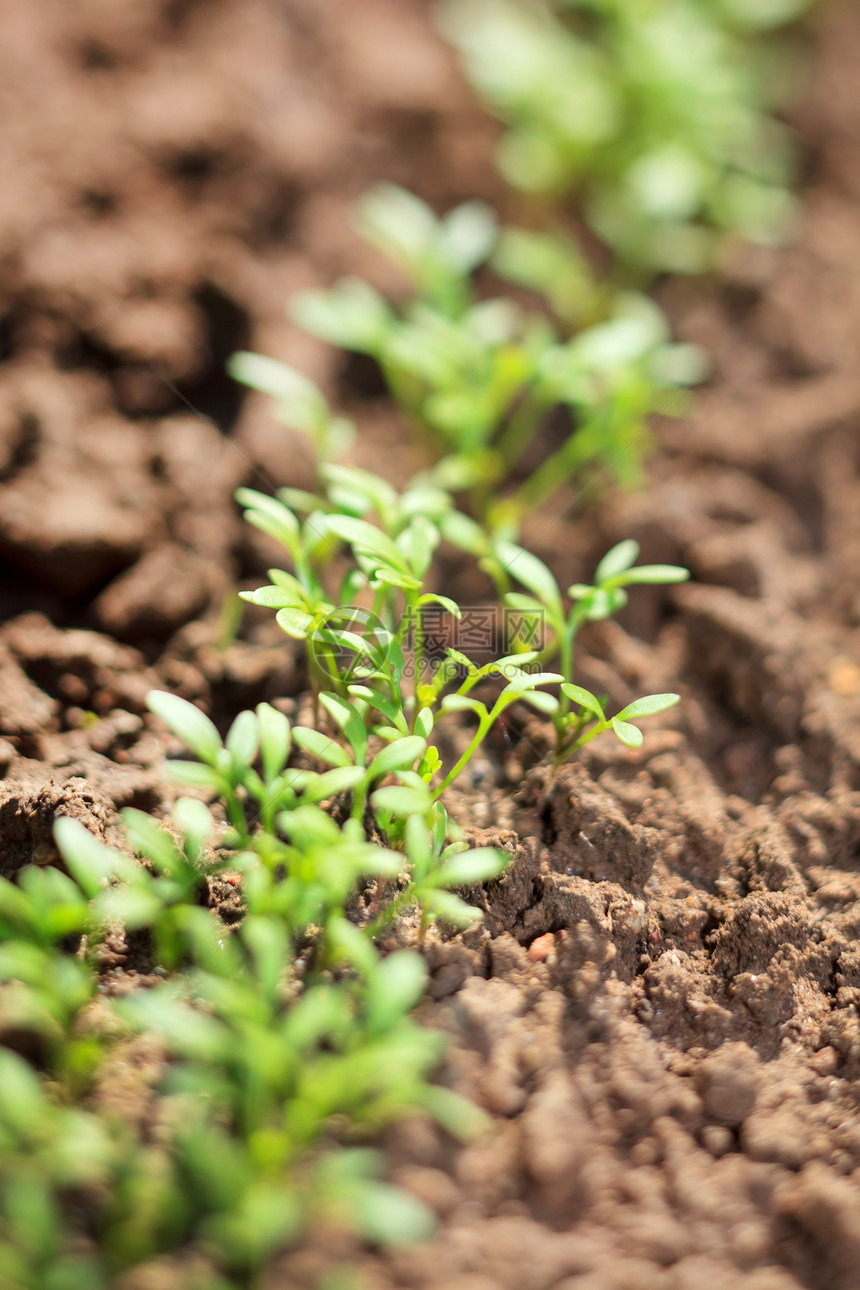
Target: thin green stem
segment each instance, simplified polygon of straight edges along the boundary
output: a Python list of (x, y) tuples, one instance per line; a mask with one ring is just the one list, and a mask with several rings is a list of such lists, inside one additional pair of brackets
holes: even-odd
[(561, 447), (547, 457), (518, 490), (514, 496), (514, 502), (524, 514), (538, 509), (564, 484), (570, 480), (580, 468), (595, 456), (593, 435), (589, 435), (589, 425), (585, 424), (574, 431)]
[[(578, 628), (575, 611), (564, 625), (560, 637), (560, 671), (565, 680), (570, 684), (573, 680), (573, 673), (575, 638)], [(566, 716), (570, 707), (570, 701), (567, 695), (561, 690), (559, 712), (560, 716)]]
[(438, 800), (442, 794), (459, 775), (465, 767), (485, 737), (497, 716), (496, 707), (490, 713), (480, 718), (478, 727), (472, 739), (464, 752), (439, 785), (434, 794), (434, 801)]
[(501, 456), (509, 472), (522, 456), (538, 429), (541, 421), (548, 411), (546, 399), (540, 395), (538, 388), (533, 385), (525, 391), (519, 404), (512, 413), (497, 445), (497, 450)]
[[(574, 752), (583, 747), (593, 739), (611, 728), (611, 723), (605, 719), (596, 722), (594, 726), (571, 741), (562, 743), (557, 749), (553, 757), (553, 765), (557, 767)], [(582, 727), (577, 726), (577, 731)]]
[(413, 727), (420, 709), (419, 692), (423, 678), (424, 666), (424, 630), (423, 617), (420, 606), (415, 603), (411, 604), (410, 609), (414, 617), (413, 640), (413, 694), (414, 698)]

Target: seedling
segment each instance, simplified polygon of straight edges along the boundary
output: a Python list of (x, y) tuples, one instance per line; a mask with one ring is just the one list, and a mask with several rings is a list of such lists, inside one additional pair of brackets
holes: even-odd
[[(431, 669), (426, 664), (422, 611), (430, 604), (439, 605), (456, 620), (462, 609), (448, 597), (423, 589), (432, 554), (443, 534), (486, 550), (489, 541), (480, 528), (453, 508), (448, 494), (420, 482), (401, 495), (367, 472), (338, 467), (322, 471), (330, 486), (327, 499), (313, 498), (315, 522), (327, 533), (346, 543), (355, 579), (348, 575), (342, 586), (366, 585), (375, 595), (368, 612), (345, 604), (319, 606), (315, 615), (293, 606), (278, 610), (277, 620), (289, 635), (304, 637), (317, 674), (337, 688), (317, 696), (351, 750), (353, 771), (366, 765), (368, 734), (391, 742), (366, 769), (366, 777), (342, 784), (353, 791), (353, 818), (360, 819), (376, 772), (431, 776), (440, 764), (436, 748), (426, 746), (438, 714), (467, 708), (479, 714), (478, 730), (467, 751), (443, 777), (437, 796), (462, 772), (495, 722), (513, 702), (524, 701), (547, 712), (557, 701), (537, 688), (564, 679), (556, 674), (530, 674), (522, 668), (536, 657), (519, 655), (495, 660), (479, 668), (460, 652), (449, 648), (446, 658)], [(279, 499), (260, 498), (268, 532), (279, 533), (297, 560), (299, 524), (283, 496)], [(350, 766), (345, 748), (316, 730), (304, 729), (295, 734), (302, 747), (346, 773)], [(476, 683), (492, 675), (500, 675), (508, 682), (490, 709), (469, 695)], [(273, 605), (294, 593), (279, 574), (278, 584), (243, 595), (255, 603)], [(337, 501), (377, 515), (384, 528), (356, 516), (331, 512)], [(319, 587), (321, 579), (309, 560), (301, 560), (307, 576)], [(260, 495), (242, 489), (241, 499), (253, 506)], [(463, 669), (466, 673), (452, 693), (444, 694)], [(276, 508), (286, 517), (279, 524), (269, 522)]]
[[(270, 703), (238, 715), (223, 738), (211, 719), (178, 696), (154, 692), (148, 702), (190, 754), (170, 761), (169, 776), (185, 791), (166, 826), (135, 810), (124, 811), (122, 848), (107, 847), (71, 818), (56, 821), (55, 838), (66, 869), (29, 867), (0, 885), (0, 987), (5, 1018), (28, 1037), (38, 1067), (0, 1050), (0, 1264), (19, 1290), (105, 1290), (129, 1269), (176, 1249), (205, 1261), (206, 1290), (249, 1290), (272, 1255), (299, 1239), (314, 1216), (352, 1225), (372, 1243), (422, 1239), (433, 1227), (428, 1208), (382, 1180), (382, 1159), (354, 1142), (400, 1115), (422, 1111), (462, 1138), (482, 1127), (477, 1111), (431, 1080), (445, 1050), (442, 1034), (411, 1019), (428, 977), (421, 954), (393, 947), (415, 926), (420, 947), (433, 923), (467, 928), (483, 911), (462, 896), (501, 875), (509, 858), (497, 848), (468, 848), (444, 798), (508, 708), (522, 702), (553, 720), (555, 766), (604, 731), (638, 747), (638, 719), (677, 703), (677, 694), (645, 695), (610, 717), (605, 700), (574, 683), (574, 646), (580, 626), (618, 611), (630, 585), (680, 582), (688, 573), (674, 566), (636, 566), (637, 544), (625, 541), (601, 560), (592, 583), (561, 590), (542, 562), (514, 542), (524, 516), (594, 465), (624, 481), (636, 477), (649, 420), (703, 373), (699, 350), (674, 344), (654, 302), (599, 282), (564, 233), (500, 229), (489, 207), (469, 201), (440, 219), (416, 196), (389, 185), (369, 193), (359, 208), (359, 230), (403, 272), (410, 293), (396, 306), (356, 279), (296, 299), (294, 313), (303, 326), (344, 348), (372, 355), (434, 462), (400, 493), (375, 474), (342, 463), (355, 429), (300, 372), (252, 353), (234, 356), (232, 375), (274, 399), (277, 416), (310, 441), (316, 471), (312, 491), (238, 492), (249, 522), (283, 545), (289, 565), (244, 599), (273, 610), (284, 633), (305, 644), (316, 722), (294, 726)], [(688, 0), (631, 14), (614, 0), (571, 0), (567, 8), (462, 0), (483, 16), (479, 46), (467, 21), (456, 34), (511, 130), (503, 144), (505, 164), (526, 188), (580, 184), (591, 223), (634, 266), (699, 265), (712, 253), (716, 230), (762, 228), (787, 209), (781, 133), (760, 114), (769, 97), (752, 79), (740, 30), (799, 0), (722, 1), (705, 12)], [(425, 614), (441, 610), (455, 624), (462, 608), (432, 584), (432, 557), (443, 540), (468, 553), (490, 574), (507, 605), (549, 629), (541, 644), (479, 664), (452, 646), (439, 658), (425, 639)], [(143, 1132), (75, 1106), (136, 1031), (158, 1036), (165, 1059)], [(100, 975), (113, 938), (131, 934), (164, 981), (106, 995)], [(464, 752), (444, 765), (438, 723), (459, 712), (476, 724)], [(207, 906), (213, 876), (235, 883), (242, 915), (234, 924)], [(539, 298), (532, 306), (484, 293), (491, 272)], [(564, 428), (550, 451), (533, 447), (551, 419)], [(717, 128), (702, 121), (704, 103), (720, 109)], [(468, 493), (472, 515), (454, 507), (453, 494)]]
[(611, 616), (626, 604), (628, 585), (665, 585), (686, 581), (690, 571), (674, 565), (634, 565), (640, 551), (637, 542), (627, 539), (610, 550), (596, 568), (593, 585), (575, 584), (567, 589), (567, 606), (555, 579), (546, 565), (530, 552), (511, 543), (499, 542), (487, 567), (521, 583), (531, 595), (508, 591), (505, 598), (508, 605), (525, 614), (539, 616), (550, 636), (539, 657), (542, 662), (558, 656), (561, 673), (560, 700), (552, 715), (555, 732), (553, 762), (556, 766), (600, 734), (610, 731), (626, 746), (639, 747), (644, 739), (634, 720), (663, 711), (679, 701), (680, 696), (673, 693), (646, 695), (607, 717), (605, 700), (573, 682), (576, 636), (586, 621), (598, 621)]
[[(112, 1196), (105, 1221), (113, 1267), (124, 1267), (178, 1241), (205, 1242), (224, 1270), (245, 1283), (270, 1255), (301, 1232), (312, 1215), (329, 1213), (381, 1243), (423, 1237), (433, 1222), (421, 1203), (378, 1180), (378, 1158), (370, 1151), (324, 1152), (331, 1124), (346, 1118), (357, 1133), (411, 1110), (431, 1113), (455, 1133), (472, 1134), (482, 1120), (465, 1102), (428, 1082), (442, 1055), (443, 1037), (408, 1018), (426, 981), (426, 966), (414, 951), (381, 956), (374, 942), (382, 929), (413, 906), (420, 906), (422, 932), (435, 916), (462, 926), (481, 916), (448, 889), (498, 876), (507, 859), (501, 852), (448, 842), (449, 820), (415, 770), (427, 754), (425, 736), (399, 735), (371, 757), (360, 700), (352, 713), (336, 694), (321, 695), (328, 713), (341, 720), (349, 751), (314, 729), (295, 728), (270, 704), (239, 715), (223, 741), (211, 721), (190, 702), (156, 691), (149, 703), (194, 757), (170, 763), (175, 781), (221, 797), (230, 825), (218, 835), (209, 808), (196, 798), (179, 799), (171, 831), (136, 810), (123, 813), (129, 846), (146, 859), (145, 867), (95, 839), (73, 819), (57, 821), (56, 839), (72, 876), (34, 870), (22, 887), (9, 883), (1, 934), (27, 929), (47, 947), (0, 957), (0, 966), (26, 980), (34, 1029), (49, 1027), (62, 1073), (76, 1054), (73, 1020), (94, 995), (94, 968), (84, 963), (50, 977), (54, 942), (86, 930), (94, 950), (107, 925), (150, 930), (156, 963), (180, 972), (165, 986), (135, 992), (115, 1006), (118, 1016), (134, 1028), (159, 1035), (172, 1058), (161, 1093), (177, 1107), (162, 1179), (150, 1197), (148, 1222), (141, 1228), (133, 1208), (148, 1167), (145, 1150), (125, 1161), (126, 1181)], [(228, 866), (240, 874), (247, 913), (232, 936), (197, 901), (207, 876)], [(388, 823), (400, 846), (395, 850), (368, 839), (358, 812), (340, 825), (319, 804), (347, 791), (372, 800), (377, 819)], [(363, 929), (347, 916), (347, 907), (364, 881), (401, 880)], [(295, 745), (332, 768), (317, 772), (288, 765)], [(421, 812), (406, 810), (398, 794), (415, 792), (414, 781), (425, 791)]]
[(333, 414), (324, 396), (314, 384), (295, 369), (273, 359), (243, 351), (233, 355), (228, 362), (228, 372), (236, 380), (272, 398), (274, 415), (283, 423), (308, 437), (316, 462), (335, 460), (350, 446), (354, 438), (354, 428), (349, 419)]
[[(444, 488), (470, 492), (473, 509), (493, 527), (515, 531), (523, 515), (539, 507), (561, 486), (596, 463), (623, 481), (634, 481), (649, 442), (643, 432), (647, 416), (659, 410), (681, 411), (674, 395), (702, 378), (706, 366), (696, 346), (672, 344), (665, 318), (652, 300), (630, 293), (618, 294), (597, 286), (578, 251), (563, 237), (506, 229), (500, 238), (487, 210), (468, 203), (441, 220), (414, 195), (388, 185), (365, 196), (358, 225), (407, 276), (415, 294), (396, 310), (367, 284), (350, 278), (328, 291), (301, 292), (292, 303), (293, 317), (306, 329), (343, 348), (376, 358), (399, 405), (440, 460), (430, 479)], [(233, 358), (234, 375), (274, 396), (279, 416), (323, 442), (322, 426), (341, 425), (305, 378), (271, 360), (244, 353)], [(544, 296), (559, 325), (543, 313), (530, 313), (504, 296), (478, 301), (469, 274), (495, 248), (496, 271)], [(523, 458), (553, 411), (564, 408), (571, 424), (565, 440), (524, 483)], [(520, 481), (513, 497), (495, 502), (499, 490)]]
[(699, 272), (712, 265), (721, 241), (729, 234), (769, 243), (783, 239), (790, 227), (795, 203), (789, 190), (794, 174), (792, 137), (771, 114), (786, 96), (777, 56), (755, 39), (757, 33), (790, 21), (809, 5), (807, 0), (774, 5), (704, 4), (699, 0), (678, 0), (641, 6), (606, 0), (536, 0), (527, 6), (512, 0), (444, 0), (439, 9), (442, 30), (457, 47), (472, 83), (507, 128), (497, 152), (501, 172), (512, 185), (528, 192), (555, 195), (577, 192), (587, 221), (629, 270), (646, 276), (657, 271)]

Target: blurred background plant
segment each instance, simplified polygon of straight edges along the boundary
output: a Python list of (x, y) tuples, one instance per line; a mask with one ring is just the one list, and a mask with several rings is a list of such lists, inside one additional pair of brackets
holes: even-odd
[[(493, 212), (481, 203), (466, 202), (441, 219), (417, 196), (390, 184), (366, 193), (357, 210), (358, 230), (405, 274), (411, 293), (395, 308), (369, 283), (355, 278), (339, 280), (332, 289), (302, 292), (291, 303), (291, 314), (302, 327), (341, 348), (371, 356), (378, 364), (390, 390), (435, 465), (428, 474), (428, 484), (469, 494), (472, 511), (492, 528), (515, 536), (524, 518), (569, 483), (581, 483), (587, 471), (630, 485), (641, 481), (641, 466), (651, 444), (645, 426), (655, 413), (681, 414), (685, 406), (679, 392), (700, 381), (708, 368), (704, 353), (694, 345), (673, 343), (667, 320), (657, 304), (641, 293), (614, 289), (598, 281), (573, 242), (560, 235), (498, 228)], [(240, 352), (229, 363), (234, 378), (273, 397), (278, 418), (309, 437), (319, 457), (349, 446), (348, 421), (330, 412), (322, 395), (298, 373), (275, 360)], [(478, 296), (473, 272), (485, 263), (499, 276), (535, 294), (544, 307), (531, 309), (508, 295)], [(560, 431), (549, 445), (543, 433), (553, 413), (561, 413)]]
[(556, 201), (572, 194), (584, 219), (615, 256), (622, 269), (640, 281), (657, 272), (694, 273), (711, 268), (723, 240), (731, 235), (770, 244), (786, 238), (797, 205), (790, 189), (796, 175), (792, 132), (774, 114), (792, 98), (797, 65), (773, 39), (773, 31), (800, 16), (811, 0), (563, 0), (443, 0), (437, 13), (442, 31), (457, 48), (472, 85), (505, 127), (496, 156), (504, 178), (515, 188)]

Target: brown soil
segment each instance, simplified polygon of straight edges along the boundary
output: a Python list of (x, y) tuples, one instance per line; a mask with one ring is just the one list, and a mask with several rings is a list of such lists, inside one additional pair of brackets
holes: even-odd
[[(481, 762), (452, 808), (483, 842), (496, 838), (517, 857), (508, 874), (485, 892), (485, 926), (428, 948), (434, 977), (423, 1017), (453, 1036), (445, 1079), (491, 1113), (494, 1132), (464, 1148), (422, 1123), (399, 1127), (387, 1139), (391, 1175), (439, 1211), (440, 1233), (426, 1248), (380, 1257), (333, 1236), (286, 1257), (268, 1274), (265, 1290), (314, 1285), (332, 1260), (360, 1265), (369, 1287), (426, 1290), (698, 1290), (855, 1290), (860, 1284), (860, 650), (860, 92), (860, 10), (834, 2), (815, 18), (813, 85), (798, 119), (809, 154), (804, 216), (792, 250), (738, 252), (720, 282), (672, 283), (665, 298), (681, 333), (709, 345), (716, 374), (688, 420), (662, 425), (650, 491), (606, 500), (585, 522), (549, 511), (533, 523), (534, 548), (572, 581), (612, 539), (637, 536), (647, 558), (688, 563), (697, 581), (671, 594), (639, 593), (621, 621), (593, 634), (582, 677), (620, 700), (680, 685), (685, 701), (635, 754), (600, 743), (550, 784), (540, 722), (529, 724), (514, 754)], [(220, 720), (263, 697), (298, 695), (303, 685), (297, 661), (263, 614), (225, 645), (223, 599), (267, 562), (268, 548), (243, 530), (230, 496), (239, 482), (304, 480), (303, 449), (222, 375), (225, 356), (247, 344), (298, 362), (352, 408), (363, 431), (361, 455), (402, 475), (411, 453), (363, 369), (344, 363), (286, 325), (282, 304), (293, 289), (350, 270), (387, 278), (349, 232), (349, 203), (376, 178), (397, 179), (440, 203), (498, 191), (488, 156), (494, 129), (472, 103), (420, 0), (136, 0), (43, 0), (42, 5), (5, 5), (0, 80), (7, 178), (0, 191), (0, 694), (0, 870), (54, 858), (49, 827), (55, 813), (72, 813), (110, 837), (119, 807), (166, 805), (161, 763), (169, 748), (144, 712), (145, 690), (163, 684), (203, 703)], [(183, 1263), (171, 1259), (123, 1279), (124, 1290), (182, 1286)]]

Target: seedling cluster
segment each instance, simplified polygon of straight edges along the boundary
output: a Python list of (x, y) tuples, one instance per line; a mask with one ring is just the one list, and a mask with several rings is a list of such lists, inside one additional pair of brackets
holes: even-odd
[[(636, 482), (649, 443), (645, 424), (655, 412), (681, 413), (684, 405), (678, 394), (700, 380), (707, 369), (704, 354), (694, 345), (673, 343), (663, 311), (645, 295), (599, 284), (572, 243), (557, 235), (498, 227), (494, 213), (480, 202), (466, 202), (440, 220), (420, 198), (391, 184), (368, 192), (358, 207), (358, 230), (405, 274), (410, 294), (396, 308), (366, 281), (344, 278), (329, 291), (305, 291), (292, 300), (291, 315), (302, 327), (341, 348), (369, 355), (378, 363), (393, 396), (422, 443), (437, 460), (427, 482), (470, 494), (472, 510), (495, 529), (518, 527), (525, 515), (543, 505), (564, 485), (600, 471), (623, 482)], [(321, 394), (291, 368), (256, 354), (240, 353), (230, 361), (234, 377), (274, 398), (280, 419), (309, 436), (320, 458), (328, 460), (350, 441), (349, 422), (331, 412)], [(507, 294), (478, 298), (473, 273), (482, 265), (537, 297), (543, 308), (530, 310)], [(526, 470), (523, 462), (552, 413), (563, 412), (567, 432), (537, 470)]]
[[(525, 518), (591, 469), (633, 481), (647, 446), (647, 421), (703, 375), (700, 351), (673, 343), (663, 314), (648, 297), (601, 282), (566, 235), (500, 227), (486, 205), (467, 201), (440, 219), (418, 197), (388, 184), (368, 194), (358, 210), (360, 231), (403, 272), (409, 289), (397, 305), (354, 278), (295, 300), (295, 320), (337, 346), (373, 357), (431, 464), (402, 490), (344, 460), (355, 429), (300, 372), (247, 352), (232, 359), (233, 375), (273, 398), (277, 416), (310, 439), (317, 468), (313, 490), (238, 491), (247, 520), (281, 545), (285, 559), (246, 600), (268, 609), (305, 654), (313, 720), (304, 725), (269, 703), (238, 715), (223, 738), (206, 714), (177, 696), (154, 691), (147, 702), (187, 752), (167, 765), (183, 792), (167, 825), (133, 809), (123, 812), (125, 846), (114, 850), (67, 817), (55, 822), (60, 865), (30, 866), (0, 883), (0, 980), (5, 1029), (16, 1041), (0, 1049), (0, 1266), (10, 1290), (106, 1290), (121, 1273), (177, 1249), (189, 1268), (184, 1284), (222, 1290), (256, 1285), (266, 1262), (320, 1219), (353, 1226), (371, 1243), (422, 1239), (433, 1227), (427, 1207), (383, 1180), (383, 1160), (367, 1143), (389, 1119), (420, 1111), (462, 1138), (482, 1129), (481, 1114), (437, 1082), (444, 1041), (411, 1016), (427, 982), (422, 944), (481, 918), (481, 886), (499, 877), (510, 857), (496, 848), (470, 849), (447, 809), (493, 727), (517, 703), (545, 718), (553, 769), (603, 733), (635, 749), (644, 738), (637, 722), (678, 702), (676, 693), (644, 695), (618, 710), (576, 682), (575, 651), (581, 627), (620, 611), (631, 587), (679, 583), (688, 572), (673, 565), (639, 565), (637, 543), (622, 541), (599, 561), (591, 583), (566, 587), (520, 541)], [(769, 81), (757, 78), (758, 34), (804, 8), (804, 0), (660, 0), (640, 6), (618, 0), (446, 0), (442, 17), (476, 83), (508, 127), (500, 154), (505, 175), (533, 193), (579, 189), (587, 217), (627, 270), (702, 268), (725, 230), (772, 238), (790, 212), (786, 135), (765, 113), (776, 100)], [(435, 553), (446, 545), (480, 566), (499, 606), (520, 624), (486, 658), (474, 656), (455, 632), (466, 610), (434, 580)], [(138, 1124), (114, 1118), (98, 1102), (114, 1071), (133, 1064), (144, 1035), (160, 1047)], [(108, 999), (102, 965), (122, 936), (143, 955), (144, 983)], [(241, 921), (230, 922), (209, 905), (216, 882), (240, 894)], [(536, 455), (551, 417), (564, 426), (552, 448)], [(493, 276), (510, 284), (509, 294), (487, 294)], [(430, 629), (431, 614), (455, 630)]]
[(497, 152), (500, 170), (514, 188), (555, 197), (576, 192), (585, 219), (629, 271), (697, 273), (711, 266), (721, 241), (729, 234), (768, 243), (784, 239), (793, 217), (794, 146), (790, 131), (773, 115), (791, 91), (792, 63), (774, 44), (772, 32), (810, 7), (808, 0), (655, 0), (442, 0), (438, 13), (443, 33), (456, 45), (473, 86), (506, 127)]

